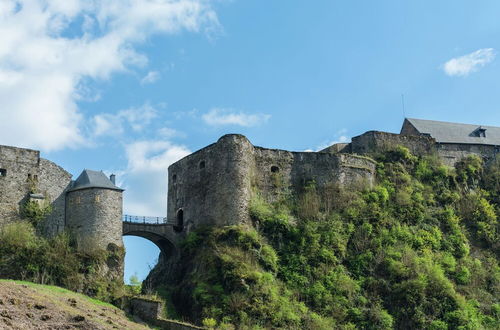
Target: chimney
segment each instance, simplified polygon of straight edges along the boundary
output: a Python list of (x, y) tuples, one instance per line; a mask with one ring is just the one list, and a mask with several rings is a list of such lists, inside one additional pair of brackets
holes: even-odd
[(111, 174), (110, 176), (110, 180), (115, 186), (116, 184), (116, 178), (115, 174)]

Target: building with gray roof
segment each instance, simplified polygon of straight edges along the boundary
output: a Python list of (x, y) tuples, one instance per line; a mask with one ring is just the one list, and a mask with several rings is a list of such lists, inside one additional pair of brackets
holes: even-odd
[(114, 175), (111, 175), (109, 179), (102, 171), (96, 171), (85, 169), (80, 175), (73, 183), (69, 191), (82, 190), (82, 189), (99, 188), (108, 189), (120, 191), (124, 190), (115, 185), (114, 179)]
[(420, 135), (429, 136), (435, 139), (438, 144), (474, 144), (481, 145), (500, 146), (500, 127), (482, 125), (466, 124), (419, 119), (409, 118), (405, 118), (401, 131), (401, 135)]

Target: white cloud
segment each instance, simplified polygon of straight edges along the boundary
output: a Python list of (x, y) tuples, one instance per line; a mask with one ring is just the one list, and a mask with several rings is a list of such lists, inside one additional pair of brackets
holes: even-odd
[(105, 113), (93, 116), (93, 134), (95, 137), (102, 136), (117, 136), (121, 134), (129, 127), (135, 132), (142, 131), (146, 126), (150, 124), (152, 120), (158, 116), (158, 111), (147, 103), (137, 108), (131, 108), (124, 110), (122, 110), (115, 114), (111, 114)]
[(496, 58), (496, 54), (493, 48), (484, 48), (471, 53), (460, 57), (454, 58), (445, 63), (443, 68), (446, 74), (450, 76), (466, 76), (472, 73), (478, 71), (482, 67), (491, 62)]
[(322, 143), (313, 150), (314, 149), (310, 149), (304, 150), (309, 152), (314, 151), (320, 151), (335, 144), (344, 143), (349, 143), (351, 142), (351, 138), (346, 135), (347, 131), (346, 129), (342, 129), (335, 133), (335, 138), (334, 140), (326, 141)]
[(267, 114), (248, 114), (240, 111), (236, 111), (232, 109), (213, 108), (207, 113), (202, 116), (202, 119), (209, 125), (213, 126), (234, 125), (249, 127), (255, 126), (266, 123), (270, 118), (271, 116)]
[(167, 170), (169, 165), (186, 156), (192, 152), (184, 146), (173, 144), (167, 141), (150, 140), (146, 141), (139, 141), (126, 146), (126, 153), (128, 161), (128, 166), (124, 176), (124, 187), (127, 191), (124, 195), (124, 212), (133, 215), (158, 216), (166, 216), (167, 184)]
[(185, 137), (185, 135), (184, 133), (179, 131), (172, 128), (166, 127), (162, 127), (156, 132), (162, 137), (167, 138), (171, 138), (176, 136), (181, 137)]
[(141, 84), (143, 85), (147, 84), (151, 84), (157, 81), (160, 77), (160, 73), (157, 71), (149, 71), (148, 74), (141, 79)]
[(0, 123), (0, 143), (39, 148), (46, 151), (81, 145), (86, 143), (82, 128), (85, 117), (78, 108), (77, 102), (87, 98), (87, 82), (99, 79), (109, 79), (113, 73), (129, 70), (130, 66), (145, 65), (148, 59), (134, 48), (139, 43), (143, 42), (153, 33), (175, 33), (181, 30), (200, 32), (210, 31), (219, 27), (216, 15), (207, 0), (50, 0), (0, 0), (0, 109), (2, 116)]

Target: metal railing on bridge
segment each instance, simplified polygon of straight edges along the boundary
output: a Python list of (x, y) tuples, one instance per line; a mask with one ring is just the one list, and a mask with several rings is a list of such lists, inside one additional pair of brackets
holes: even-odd
[(137, 223), (150, 224), (166, 224), (167, 222), (167, 218), (165, 217), (161, 217), (143, 216), (127, 215), (123, 215), (123, 222)]

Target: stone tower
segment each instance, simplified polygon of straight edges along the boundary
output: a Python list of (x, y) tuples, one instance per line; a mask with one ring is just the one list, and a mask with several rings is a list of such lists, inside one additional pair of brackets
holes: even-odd
[[(123, 246), (122, 235), (122, 194), (123, 190), (116, 186), (103, 172), (88, 170), (84, 170), (76, 180), (68, 191), (66, 197), (66, 225), (68, 230), (74, 235), (78, 250), (86, 252), (91, 252), (94, 250), (103, 250), (114, 251)], [(113, 181), (115, 176), (110, 176)]]

